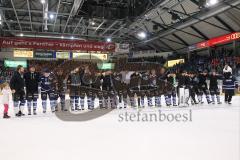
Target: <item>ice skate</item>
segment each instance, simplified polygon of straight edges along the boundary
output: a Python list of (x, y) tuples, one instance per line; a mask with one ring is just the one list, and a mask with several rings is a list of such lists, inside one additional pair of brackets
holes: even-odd
[(25, 116), (25, 114), (23, 112), (19, 111), (19, 113), (21, 116)]
[(21, 115), (22, 114), (18, 113), (14, 115), (17, 117), (21, 117)]

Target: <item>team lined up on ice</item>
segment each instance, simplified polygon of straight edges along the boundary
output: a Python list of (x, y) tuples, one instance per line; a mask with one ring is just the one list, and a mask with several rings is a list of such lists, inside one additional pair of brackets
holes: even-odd
[[(125, 108), (129, 105), (134, 108), (137, 107), (145, 107), (144, 97), (147, 96), (147, 105), (150, 107), (162, 107), (161, 97), (163, 96), (165, 100), (166, 106), (188, 105), (190, 99), (192, 105), (200, 103), (203, 103), (203, 95), (205, 94), (207, 102), (215, 104), (215, 96), (218, 104), (221, 104), (220, 95), (220, 91), (218, 87), (218, 79), (223, 79), (223, 90), (225, 93), (225, 102), (231, 104), (233, 94), (238, 86), (236, 81), (232, 74), (232, 70), (227, 64), (223, 70), (223, 75), (219, 75), (213, 71), (210, 73), (205, 72), (198, 73), (182, 71), (177, 74), (173, 72), (167, 71), (163, 68), (142, 72), (131, 72), (129, 81), (123, 80), (123, 72), (117, 71), (104, 71), (106, 72), (90, 70), (88, 66), (81, 67), (75, 69), (67, 76), (63, 75), (63, 71), (59, 70), (56, 74), (47, 69), (43, 69), (42, 74), (35, 72), (35, 66), (29, 66), (29, 71), (25, 73), (23, 66), (18, 66), (16, 71), (12, 77), (9, 86), (7, 82), (1, 81), (0, 86), (4, 107), (4, 118), (9, 118), (8, 114), (9, 102), (9, 95), (12, 94), (15, 114), (17, 117), (24, 116), (23, 112), (25, 104), (27, 101), (28, 115), (37, 114), (37, 101), (39, 97), (38, 89), (39, 85), (41, 89), (41, 96), (43, 113), (46, 113), (47, 109), (47, 99), (49, 99), (52, 112), (58, 111), (57, 101), (60, 97), (61, 110), (66, 111), (70, 109), (74, 111), (84, 110), (84, 98), (87, 97), (87, 104), (89, 111), (98, 107), (93, 105), (96, 98), (99, 100), (99, 109), (107, 109), (110, 103), (111, 108), (117, 108), (117, 104), (121, 108)], [(66, 107), (65, 100), (66, 92), (69, 92), (70, 98), (70, 108)], [(206, 81), (208, 77), (210, 81), (210, 85), (208, 86)], [(65, 89), (65, 83), (66, 81), (68, 90)]]

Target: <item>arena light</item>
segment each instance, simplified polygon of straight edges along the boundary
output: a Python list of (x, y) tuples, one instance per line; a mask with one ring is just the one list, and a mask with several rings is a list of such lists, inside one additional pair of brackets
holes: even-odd
[(64, 36), (61, 36), (61, 39), (64, 39)]
[(95, 22), (93, 21), (91, 21), (91, 25), (94, 26), (95, 24)]
[(23, 37), (24, 36), (23, 33), (20, 33), (19, 36)]
[(71, 35), (70, 39), (74, 39), (73, 35), (72, 37)]
[(143, 32), (140, 32), (137, 34), (139, 38), (144, 39), (145, 39), (147, 35), (146, 34), (146, 33), (142, 31)]
[(50, 19), (54, 19), (54, 15), (52, 14), (50, 14), (49, 17)]
[(41, 3), (44, 4), (47, 2), (45, 0), (41, 0)]
[(107, 38), (106, 40), (107, 42), (111, 42), (113, 40), (111, 38)]
[(2, 23), (2, 18), (0, 13), (0, 26)]
[(215, 5), (220, 1), (217, 0), (207, 0), (206, 2), (206, 6), (209, 7)]

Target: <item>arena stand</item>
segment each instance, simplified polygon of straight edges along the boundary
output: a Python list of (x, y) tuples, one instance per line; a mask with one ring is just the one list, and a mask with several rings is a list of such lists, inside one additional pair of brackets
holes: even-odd
[[(218, 52), (217, 56), (211, 56), (211, 57), (196, 55), (192, 55), (189, 60), (188, 60), (183, 64), (178, 64), (169, 69), (169, 70), (178, 72), (181, 70), (193, 71), (197, 72), (205, 70), (211, 71), (213, 69), (217, 71), (218, 73), (222, 73), (222, 69), (225, 63), (229, 63), (233, 70), (233, 74), (238, 78), (240, 74), (239, 72), (240, 68), (240, 56), (232, 56), (224, 54), (219, 54)], [(166, 58), (168, 59), (154, 57), (148, 58), (138, 58), (132, 59), (122, 58), (112, 61), (112, 63), (115, 63), (115, 71), (141, 71), (146, 70), (157, 69), (163, 66), (165, 62), (169, 60), (183, 58), (179, 56), (175, 57), (171, 57)], [(35, 66), (37, 71), (40, 72), (45, 68), (47, 68), (52, 71), (55, 72), (61, 68), (66, 76), (69, 73), (74, 69), (78, 67), (82, 67), (88, 65), (92, 69), (97, 70), (97, 62), (84, 61), (70, 60), (55, 60), (51, 61), (45, 60), (46, 61), (40, 60), (28, 60), (28, 66)], [(0, 71), (1, 79), (9, 80), (14, 72), (14, 69), (4, 67), (2, 60), (0, 66)]]

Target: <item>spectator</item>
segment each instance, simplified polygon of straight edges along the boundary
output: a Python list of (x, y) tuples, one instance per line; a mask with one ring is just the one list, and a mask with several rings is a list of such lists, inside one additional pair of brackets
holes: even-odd
[(23, 108), (25, 104), (25, 99), (24, 82), (24, 77), (23, 79), (24, 70), (23, 66), (19, 65), (17, 68), (17, 69), (10, 81), (10, 87), (12, 91), (13, 94), (14, 110), (17, 117), (24, 116), (23, 112)]

